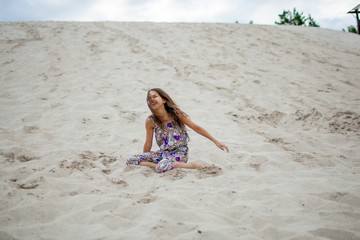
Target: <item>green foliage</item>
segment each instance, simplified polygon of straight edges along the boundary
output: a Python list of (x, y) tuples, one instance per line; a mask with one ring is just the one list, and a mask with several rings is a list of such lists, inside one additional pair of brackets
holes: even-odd
[(348, 32), (357, 33), (357, 28), (356, 30), (355, 26), (354, 26), (350, 25), (352, 26), (348, 26)]
[(294, 8), (292, 12), (290, 10), (286, 11), (284, 9), (283, 13), (278, 15), (280, 19), (280, 22), (275, 22), (275, 24), (282, 25), (292, 25), (303, 26), (316, 27), (320, 27), (320, 25), (312, 18), (310, 14), (309, 14), (307, 18), (305, 16), (304, 17), (302, 12), (300, 13)]
[(308, 17), (307, 22), (308, 25), (306, 26), (313, 27), (319, 27), (321, 26), (317, 23), (316, 22), (311, 16), (309, 13)]
[[(357, 34), (358, 33), (356, 27), (352, 25), (351, 25), (347, 27), (348, 31), (349, 32)], [(346, 32), (345, 29), (342, 29), (343, 32)]]

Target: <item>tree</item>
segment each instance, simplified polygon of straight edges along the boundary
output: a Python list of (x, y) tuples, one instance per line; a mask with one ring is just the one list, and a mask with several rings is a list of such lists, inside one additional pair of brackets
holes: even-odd
[(308, 20), (308, 25), (306, 26), (313, 27), (319, 27), (321, 26), (317, 23), (316, 22), (311, 16), (309, 13), (308, 17), (307, 22)]
[[(348, 31), (349, 32), (354, 33), (358, 33), (356, 27), (352, 25), (347, 27)], [(345, 33), (345, 29), (341, 29), (344, 31)]]
[(303, 26), (301, 25), (312, 27), (320, 27), (320, 25), (312, 18), (310, 14), (309, 14), (307, 18), (304, 15), (303, 17), (303, 12), (299, 13), (299, 11), (298, 13), (295, 7), (292, 12), (290, 10), (286, 11), (284, 9), (283, 13), (278, 15), (280, 19), (280, 22), (275, 22), (275, 24), (282, 25), (294, 25)]

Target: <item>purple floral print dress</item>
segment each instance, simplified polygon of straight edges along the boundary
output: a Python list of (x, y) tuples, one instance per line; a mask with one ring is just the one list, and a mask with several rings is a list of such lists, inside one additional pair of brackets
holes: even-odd
[(188, 160), (188, 149), (187, 144), (190, 139), (184, 125), (183, 131), (180, 127), (175, 121), (168, 122), (163, 124), (162, 128), (156, 125), (154, 121), (152, 116), (147, 117), (152, 121), (155, 126), (155, 130), (154, 128), (156, 142), (160, 149), (161, 150), (156, 151), (152, 151), (135, 155), (129, 158), (126, 163), (127, 165), (132, 164), (138, 165), (140, 163), (144, 161), (148, 162), (152, 162), (157, 164), (155, 171), (159, 173), (164, 172), (171, 170), (174, 166), (174, 162), (182, 162), (186, 163)]

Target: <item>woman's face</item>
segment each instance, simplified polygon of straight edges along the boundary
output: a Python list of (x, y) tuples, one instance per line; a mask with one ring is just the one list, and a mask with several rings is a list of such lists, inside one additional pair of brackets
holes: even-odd
[(163, 106), (166, 101), (155, 91), (150, 91), (148, 95), (147, 102), (149, 107), (153, 110), (154, 110), (160, 107), (161, 106)]

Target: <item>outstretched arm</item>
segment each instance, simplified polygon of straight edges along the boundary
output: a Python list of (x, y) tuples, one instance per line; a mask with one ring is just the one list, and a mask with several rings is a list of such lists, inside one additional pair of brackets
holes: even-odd
[(145, 143), (143, 148), (143, 152), (150, 152), (152, 145), (153, 138), (154, 126), (152, 122), (149, 118), (147, 118), (145, 123), (146, 133), (146, 138)]
[(183, 114), (179, 114), (178, 116), (183, 123), (192, 129), (199, 134), (207, 138), (215, 143), (217, 147), (224, 151), (225, 149), (228, 153), (229, 152), (228, 147), (224, 144), (215, 139), (212, 135), (203, 128), (200, 126), (194, 123), (190, 118)]

